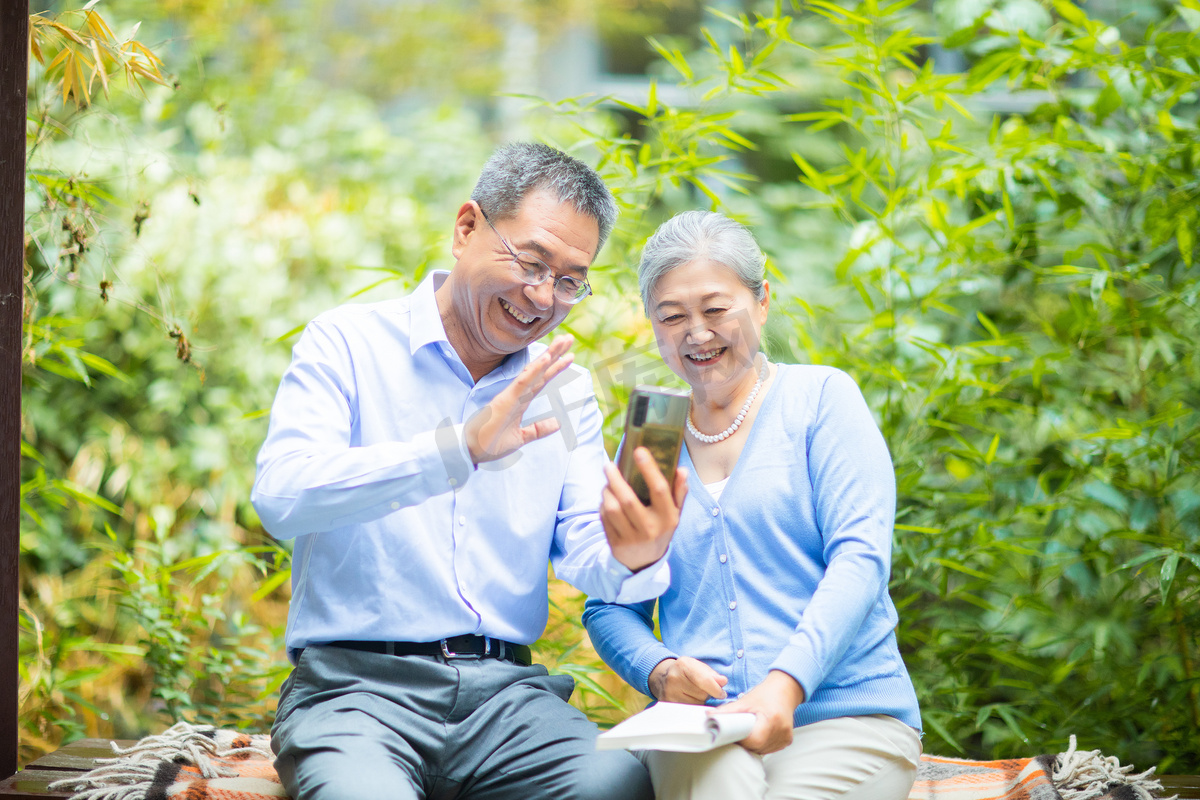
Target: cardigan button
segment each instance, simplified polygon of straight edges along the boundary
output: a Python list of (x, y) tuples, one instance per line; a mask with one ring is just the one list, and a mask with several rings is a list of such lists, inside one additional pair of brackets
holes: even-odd
[(737, 602), (736, 600), (729, 602), (729, 609), (731, 610), (735, 610), (737, 606)]
[(717, 507), (713, 507), (712, 510), (712, 515), (715, 517), (719, 515), (719, 508)]
[(725, 564), (728, 560), (728, 556), (725, 554), (720, 554), (719, 559), (720, 563)]

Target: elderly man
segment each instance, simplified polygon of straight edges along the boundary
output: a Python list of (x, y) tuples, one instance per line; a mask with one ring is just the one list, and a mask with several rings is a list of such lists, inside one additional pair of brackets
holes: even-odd
[(459, 208), (453, 231), (454, 269), (430, 274), (407, 298), (333, 309), (308, 324), (278, 389), (251, 499), (265, 526), (278, 539), (295, 539), (287, 646), (295, 668), (282, 690), (273, 736), (279, 774), (296, 800), (403, 798), (649, 798), (646, 770), (630, 753), (595, 751), (595, 727), (567, 702), (574, 682), (531, 663), (529, 645), (543, 632), (548, 612), (546, 566), (587, 593), (622, 603), (653, 599), (669, 585), (665, 555), (686, 491), (685, 475), (669, 486), (646, 451), (638, 454), (654, 498), (644, 507), (606, 458), (601, 442), (601, 417), (587, 372), (571, 364), (569, 336), (539, 344), (589, 292), (588, 269), (615, 222), (616, 204), (597, 174), (583, 163), (544, 145), (518, 144), (502, 148), (487, 162), (470, 200)]

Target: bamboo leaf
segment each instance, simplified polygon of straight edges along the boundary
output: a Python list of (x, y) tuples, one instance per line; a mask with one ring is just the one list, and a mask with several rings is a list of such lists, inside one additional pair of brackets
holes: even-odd
[(59, 22), (51, 22), (50, 25), (66, 37), (77, 44), (82, 45), (86, 44), (85, 39), (75, 31)]
[(92, 74), (89, 79), (89, 82), (94, 81), (99, 74), (103, 91), (107, 98), (108, 92), (108, 79), (107, 72), (103, 65), (102, 57), (96, 40), (92, 40), (91, 45), (95, 58), (95, 60)]
[(989, 447), (984, 456), (984, 463), (989, 466), (993, 461), (997, 452), (1000, 440), (999, 434), (998, 433), (994, 435)]
[(66, 46), (63, 51), (64, 56), (63, 63), (62, 94), (62, 102), (65, 106), (67, 101), (73, 90), (73, 83), (75, 74), (74, 63), (74, 51)]
[(1160, 570), (1160, 578), (1159, 582), (1160, 598), (1164, 604), (1168, 602), (1170, 595), (1170, 588), (1176, 574), (1180, 558), (1179, 552), (1171, 552), (1164, 561)]
[(694, 80), (694, 74), (684, 55), (677, 49), (669, 50), (653, 37), (647, 37), (647, 41), (656, 52), (674, 69), (688, 82)]
[(977, 311), (976, 316), (981, 325), (985, 328), (994, 340), (1000, 339), (1001, 335), (998, 329), (995, 325), (982, 311)]
[(101, 16), (90, 8), (94, 3), (90, 3), (82, 9), (86, 11), (86, 25), (91, 32), (94, 38), (104, 43), (115, 42), (115, 38), (111, 30)]
[(30, 23), (28, 34), (28, 44), (31, 55), (41, 64), (45, 64), (45, 59), (41, 47), (39, 31), (39, 27)]
[(931, 560), (932, 562), (951, 570), (977, 578), (985, 580), (990, 580), (991, 576), (986, 573), (962, 563), (958, 563), (946, 558), (938, 557)]
[(1193, 263), (1194, 235), (1195, 215), (1186, 213), (1181, 213), (1176, 226), (1176, 238), (1182, 259), (1189, 268)]
[(740, 52), (736, 45), (731, 44), (729, 48), (729, 62), (731, 71), (734, 76), (741, 76), (745, 71), (745, 65)]
[(835, 20), (847, 20), (863, 25), (870, 25), (871, 21), (865, 17), (854, 13), (847, 9), (825, 0), (808, 0), (808, 5), (816, 12)]
[(122, 513), (120, 508), (107, 499), (88, 489), (66, 480), (55, 480), (54, 486), (66, 494), (86, 504), (93, 505), (114, 514), (118, 515)]
[(1088, 20), (1085, 14), (1070, 0), (1054, 0), (1053, 5), (1055, 9), (1063, 19), (1075, 25), (1082, 27), (1086, 26)]
[(918, 533), (933, 534), (939, 534), (944, 531), (940, 528), (910, 525), (901, 523), (897, 523), (893, 526), (895, 530), (906, 531)]
[[(84, 72), (84, 64), (87, 60), (82, 53), (77, 53), (73, 61), (76, 74), (73, 82), (77, 105), (86, 106), (90, 105), (90, 93), (89, 84)], [(82, 92), (82, 103), (79, 102), (78, 92)]]
[(271, 594), (284, 583), (290, 580), (291, 576), (291, 569), (282, 569), (273, 573), (265, 580), (260, 585), (251, 596), (250, 602), (256, 603), (264, 599)]
[(818, 171), (802, 156), (798, 152), (793, 152), (792, 157), (794, 161), (804, 174), (810, 184), (814, 188), (823, 193), (828, 193), (829, 187), (822, 174)]
[(69, 47), (63, 47), (46, 68), (47, 73), (51, 72), (55, 67), (70, 57), (71, 51)]

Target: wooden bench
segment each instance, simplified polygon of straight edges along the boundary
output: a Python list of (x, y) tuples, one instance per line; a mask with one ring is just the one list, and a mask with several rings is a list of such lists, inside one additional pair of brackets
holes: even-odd
[[(83, 739), (67, 745), (30, 763), (24, 770), (9, 778), (0, 782), (0, 800), (28, 800), (32, 798), (69, 798), (70, 792), (49, 792), (47, 787), (50, 783), (93, 768), (97, 759), (111, 757), (112, 751), (107, 739)], [(1200, 776), (1164, 775), (1160, 777), (1164, 787), (1164, 796), (1178, 795), (1181, 800), (1200, 800)], [(120, 746), (129, 746), (134, 742), (118, 740)]]
[[(22, 771), (0, 782), (0, 800), (39, 798), (70, 798), (70, 792), (50, 792), (47, 787), (52, 782), (91, 770), (95, 767), (98, 759), (112, 757), (113, 752), (108, 739), (82, 739), (69, 744), (30, 763)], [(133, 745), (133, 740), (116, 740), (119, 746)]]

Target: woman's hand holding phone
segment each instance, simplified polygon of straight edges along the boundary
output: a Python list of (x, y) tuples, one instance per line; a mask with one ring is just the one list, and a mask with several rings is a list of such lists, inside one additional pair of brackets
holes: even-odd
[(650, 495), (650, 505), (644, 505), (613, 463), (606, 464), (605, 469), (608, 484), (603, 491), (600, 514), (607, 538), (615, 558), (634, 573), (664, 557), (679, 519), (680, 511), (687, 493), (687, 474), (685, 468), (676, 468), (673, 487), (668, 483), (650, 452), (646, 447), (637, 447), (633, 454), (634, 462), (645, 479)]

